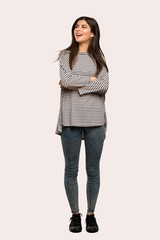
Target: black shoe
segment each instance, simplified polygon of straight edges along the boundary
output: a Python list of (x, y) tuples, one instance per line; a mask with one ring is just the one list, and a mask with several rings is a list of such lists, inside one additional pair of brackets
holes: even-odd
[(90, 233), (94, 233), (99, 231), (99, 228), (96, 221), (94, 214), (90, 215), (87, 215), (86, 218), (86, 231)]
[(69, 226), (69, 230), (72, 232), (77, 233), (82, 231), (81, 218), (81, 214), (72, 214), (72, 217), (70, 218), (71, 222)]

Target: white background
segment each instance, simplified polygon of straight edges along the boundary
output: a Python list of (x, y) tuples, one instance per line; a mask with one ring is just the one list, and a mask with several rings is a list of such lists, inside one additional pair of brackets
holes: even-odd
[[(160, 133), (159, 95), (160, 83), (159, 65), (160, 61), (159, 8), (159, 1), (136, 0), (132, 1), (128, 0), (117, 1), (113, 0), (103, 1), (58, 1), (44, 0), (12, 1), (7, 0), (0, 2), (0, 122), (0, 240), (29, 240), (74, 239), (143, 240), (160, 240), (160, 234), (160, 162), (160, 155), (159, 151)], [(84, 150), (83, 145), (81, 150), (79, 178), (80, 192), (80, 204), (82, 215), (83, 231), (77, 235), (68, 231), (69, 220), (71, 214), (64, 190), (63, 181), (64, 162), (61, 146), (60, 137), (54, 133), (58, 117), (60, 89), (58, 85), (59, 77), (58, 62), (54, 62), (59, 51), (69, 46), (71, 39), (71, 27), (76, 18), (83, 15), (94, 17), (98, 21), (101, 32), (101, 47), (106, 57), (110, 73), (110, 85), (106, 100), (108, 123), (107, 135), (101, 161), (101, 187), (96, 210), (96, 216), (100, 229), (98, 233), (90, 234), (85, 231), (86, 198), (85, 191), (86, 178), (85, 169)]]

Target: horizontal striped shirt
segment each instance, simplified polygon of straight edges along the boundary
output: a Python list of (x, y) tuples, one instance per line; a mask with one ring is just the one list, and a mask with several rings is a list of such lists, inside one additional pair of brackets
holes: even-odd
[(98, 75), (95, 81), (90, 82), (90, 76), (95, 76), (96, 71), (96, 67), (95, 63), (89, 55), (85, 52), (81, 52), (76, 56), (76, 61), (71, 70), (69, 64), (69, 53), (65, 53), (60, 56), (59, 63), (60, 80), (62, 85), (60, 99), (60, 107), (58, 120), (55, 134), (62, 134), (62, 126), (90, 127), (97, 126), (102, 126), (107, 124), (107, 121), (105, 105), (105, 95), (108, 89), (109, 83), (109, 78), (107, 70), (104, 66), (101, 71)]

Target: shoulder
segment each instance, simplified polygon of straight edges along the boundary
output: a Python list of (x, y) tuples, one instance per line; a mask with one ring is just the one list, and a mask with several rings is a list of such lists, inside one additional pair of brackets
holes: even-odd
[(62, 50), (59, 54), (59, 61), (60, 63), (64, 61), (68, 61), (69, 60), (70, 52), (67, 50)]
[(70, 52), (65, 50), (62, 50), (59, 55), (59, 66), (68, 71), (69, 71), (70, 67), (69, 66), (69, 60)]

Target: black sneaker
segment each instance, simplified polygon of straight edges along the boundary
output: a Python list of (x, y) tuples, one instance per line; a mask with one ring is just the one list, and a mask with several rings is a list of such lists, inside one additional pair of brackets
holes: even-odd
[(81, 214), (72, 214), (72, 217), (70, 218), (71, 222), (69, 226), (69, 230), (72, 232), (77, 233), (82, 231), (81, 218)]
[(94, 233), (99, 231), (99, 228), (96, 221), (94, 214), (90, 215), (87, 215), (86, 218), (86, 231), (90, 233)]

